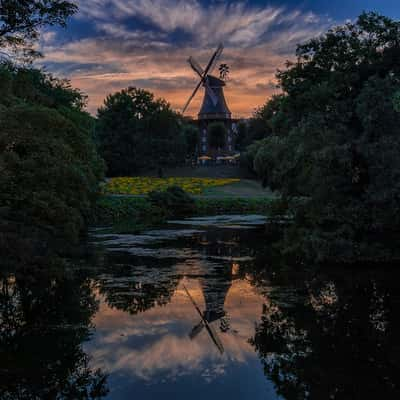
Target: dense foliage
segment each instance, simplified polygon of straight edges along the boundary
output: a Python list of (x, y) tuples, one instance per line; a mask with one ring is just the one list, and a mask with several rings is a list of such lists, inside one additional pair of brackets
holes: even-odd
[(283, 94), (275, 97), (260, 110), (259, 120), (264, 122), (264, 139), (252, 145), (247, 155), (256, 171), (266, 184), (290, 197), (304, 197), (310, 200), (297, 210), (297, 216), (307, 230), (300, 234), (302, 250), (322, 258), (355, 259), (365, 256), (375, 257), (378, 252), (376, 237), (388, 239), (397, 232), (400, 225), (400, 147), (398, 102), (400, 86), (400, 23), (374, 13), (363, 13), (354, 24), (350, 23), (330, 30), (324, 35), (298, 47), (296, 63), (288, 63), (287, 70), (279, 71), (277, 75)]
[(209, 144), (212, 147), (216, 149), (225, 147), (226, 140), (227, 130), (224, 124), (220, 122), (214, 122), (210, 124), (209, 124), (208, 128)]
[(1, 84), (0, 113), (0, 200), (2, 241), (1, 246), (15, 246), (14, 239), (23, 237), (21, 232), (34, 231), (39, 243), (45, 245), (44, 237), (75, 239), (84, 226), (97, 190), (98, 183), (102, 176), (103, 164), (97, 154), (93, 139), (94, 120), (82, 110), (85, 100), (82, 94), (70, 87), (67, 81), (58, 80), (35, 69), (18, 68), (3, 63), (0, 67)]
[(72, 1), (56, 0), (0, 0), (0, 49), (2, 48), (7, 52), (11, 51), (15, 55), (15, 51), (22, 51), (22, 55), (28, 57), (38, 55), (37, 51), (33, 49), (32, 45), (38, 39), (40, 30), (43, 26), (54, 25), (65, 26), (66, 19), (77, 11), (77, 7)]
[(100, 144), (101, 153), (105, 160), (108, 168), (107, 172), (108, 176), (118, 176), (131, 175), (144, 168), (160, 168), (164, 166), (172, 166), (180, 164), (185, 160), (186, 150), (186, 142), (183, 123), (180, 117), (173, 111), (168, 103), (161, 99), (155, 99), (153, 94), (145, 90), (134, 88), (128, 88), (107, 97), (103, 106), (98, 111), (98, 126), (97, 133)]
[(198, 136), (199, 136), (197, 127), (188, 123), (188, 124), (185, 125), (184, 130), (183, 129), (186, 145), (186, 151), (187, 157), (191, 158), (191, 159), (195, 158), (198, 150)]

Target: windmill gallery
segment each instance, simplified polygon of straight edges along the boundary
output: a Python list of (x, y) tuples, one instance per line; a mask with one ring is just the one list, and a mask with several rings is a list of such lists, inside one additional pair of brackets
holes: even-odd
[[(235, 142), (237, 134), (237, 126), (238, 120), (232, 119), (232, 115), (226, 102), (223, 89), (226, 84), (226, 79), (229, 72), (229, 67), (225, 64), (221, 64), (219, 68), (219, 77), (213, 76), (212, 73), (223, 51), (223, 46), (221, 43), (213, 54), (204, 70), (199, 63), (191, 55), (188, 59), (187, 62), (200, 79), (185, 105), (182, 111), (183, 115), (194, 97), (202, 85), (205, 89), (202, 104), (198, 113), (198, 118), (195, 122), (199, 130), (198, 143), (198, 149), (199, 159), (204, 163), (207, 159), (224, 160), (233, 160), (235, 153)], [(216, 140), (212, 138), (213, 131), (217, 126), (219, 129), (219, 136)]]

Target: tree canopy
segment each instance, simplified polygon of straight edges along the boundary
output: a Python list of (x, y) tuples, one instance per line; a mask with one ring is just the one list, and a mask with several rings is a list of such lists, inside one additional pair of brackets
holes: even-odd
[(47, 25), (56, 25), (65, 26), (67, 18), (72, 15), (77, 11), (77, 7), (72, 1), (58, 0), (2, 0), (0, 3), (0, 48), (12, 49), (12, 51), (21, 50), (29, 57), (38, 53), (32, 49), (32, 43), (38, 39), (40, 29)]
[[(79, 91), (72, 89), (67, 81), (61, 81), (34, 69), (13, 67), (7, 64), (0, 65), (1, 86), (3, 95), (0, 100), (0, 184), (1, 188), (0, 199), (2, 245), (16, 247), (15, 238), (22, 238), (22, 232), (35, 231), (40, 246), (47, 242), (43, 237), (76, 239), (85, 224), (98, 188), (98, 183), (102, 176), (103, 164), (97, 154), (93, 139), (94, 119), (81, 109), (86, 101)], [(34, 245), (35, 240), (30, 240), (30, 244)]]
[(107, 173), (111, 176), (133, 175), (143, 168), (159, 167), (169, 165), (176, 165), (184, 161), (186, 153), (186, 144), (183, 121), (171, 108), (169, 104), (163, 99), (155, 99), (153, 94), (142, 89), (131, 87), (108, 96), (103, 105), (98, 111), (97, 135), (100, 143), (100, 150), (108, 168)]
[(311, 248), (321, 255), (332, 257), (339, 254), (346, 259), (360, 258), (362, 254), (374, 254), (373, 246), (366, 245), (373, 235), (390, 235), (398, 230), (400, 198), (400, 149), (398, 99), (400, 84), (400, 23), (374, 13), (363, 13), (356, 22), (331, 29), (324, 35), (298, 47), (296, 62), (287, 64), (287, 68), (276, 73), (283, 94), (275, 97), (261, 109), (259, 119), (264, 125), (265, 138), (252, 147), (250, 155), (255, 170), (265, 182), (286, 196), (307, 199), (297, 211), (297, 216), (305, 216), (314, 235), (300, 235), (310, 243), (300, 245), (304, 249)]

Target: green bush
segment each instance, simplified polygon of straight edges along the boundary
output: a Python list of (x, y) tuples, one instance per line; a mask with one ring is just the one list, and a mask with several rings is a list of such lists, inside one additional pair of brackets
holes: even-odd
[(181, 188), (178, 186), (170, 186), (164, 191), (154, 191), (149, 193), (148, 197), (151, 204), (159, 209), (168, 217), (182, 217), (189, 216), (193, 214), (195, 210), (195, 202), (193, 198)]
[(165, 215), (160, 209), (152, 205), (146, 197), (116, 196), (101, 196), (93, 207), (90, 221), (92, 225), (111, 227), (113, 232), (124, 233), (136, 233), (148, 228), (159, 225), (165, 222)]

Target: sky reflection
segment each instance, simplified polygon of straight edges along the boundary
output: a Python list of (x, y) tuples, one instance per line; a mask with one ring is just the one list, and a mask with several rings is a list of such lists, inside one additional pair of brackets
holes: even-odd
[(253, 348), (248, 341), (254, 333), (254, 325), (260, 318), (265, 300), (244, 280), (234, 280), (227, 294), (224, 308), (229, 318), (230, 330), (223, 332), (219, 329), (220, 320), (211, 322), (225, 349), (222, 356), (204, 328), (192, 341), (189, 334), (200, 318), (183, 288), (183, 283), (202, 311), (206, 308), (201, 279), (190, 279), (184, 278), (179, 284), (172, 297), (171, 302), (164, 306), (156, 306), (142, 313), (132, 315), (111, 307), (102, 299), (99, 310), (94, 319), (96, 330), (93, 340), (87, 344), (86, 349), (91, 356), (93, 367), (100, 368), (111, 373), (109, 381), (116, 388), (112, 391), (110, 399), (119, 398), (132, 389), (141, 391), (140, 398), (151, 398), (160, 390), (172, 391), (179, 398), (189, 391), (191, 386), (196, 385), (191, 397), (197, 398), (217, 390), (231, 391), (240, 390), (245, 398), (250, 395), (254, 398), (265, 398), (266, 393), (270, 393), (270, 399), (276, 399), (272, 385), (264, 376), (261, 365)]

